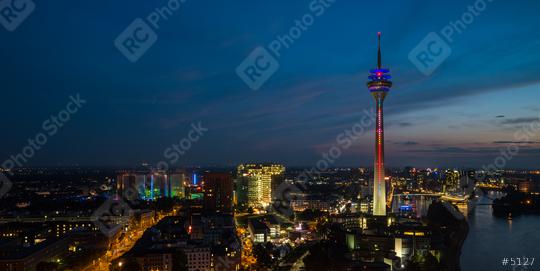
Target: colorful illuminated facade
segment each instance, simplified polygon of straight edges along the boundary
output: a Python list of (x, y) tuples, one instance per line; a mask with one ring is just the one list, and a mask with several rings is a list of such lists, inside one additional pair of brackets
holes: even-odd
[(170, 191), (170, 197), (174, 197), (183, 198), (185, 197), (185, 183), (186, 177), (185, 179), (185, 174), (181, 173), (174, 173), (169, 176)]
[(144, 200), (153, 200), (164, 197), (172, 197), (185, 198), (185, 190), (186, 178), (184, 173), (177, 173), (167, 174), (159, 172), (146, 173), (134, 172), (132, 173), (124, 173), (117, 176), (117, 188), (118, 194), (129, 200), (143, 199)]
[(375, 150), (374, 173), (373, 198), (373, 215), (378, 216), (386, 216), (386, 193), (385, 180), (384, 157), (384, 137), (383, 114), (383, 102), (389, 91), (392, 86), (391, 78), (389, 69), (382, 68), (382, 64), (380, 44), (380, 31), (378, 34), (378, 64), (376, 69), (370, 70), (369, 80), (367, 86), (375, 100), (376, 104), (376, 116), (375, 139)]

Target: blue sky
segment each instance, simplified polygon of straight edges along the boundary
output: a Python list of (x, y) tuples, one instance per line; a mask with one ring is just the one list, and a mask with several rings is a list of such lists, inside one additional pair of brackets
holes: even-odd
[[(523, 126), (536, 122), (540, 115), (540, 35), (540, 22), (537, 18), (538, 1), (485, 1), (487, 7), (449, 43), (452, 54), (429, 76), (422, 74), (408, 59), (409, 52), (432, 31), (438, 33), (450, 23), (458, 21), (475, 1), (453, 1), (444, 3), (433, 1), (354, 1), (336, 0), (278, 57), (279, 69), (258, 91), (251, 90), (235, 73), (236, 68), (257, 46), (265, 46), (291, 29), (295, 20), (310, 12), (311, 1), (230, 1), (188, 0), (166, 20), (160, 20), (156, 43), (135, 63), (128, 61), (114, 45), (114, 40), (135, 18), (144, 17), (168, 1), (60, 1), (36, 2), (36, 9), (11, 33), (0, 27), (0, 40), (3, 130), (0, 146), (0, 158), (6, 159), (21, 152), (27, 141), (41, 131), (42, 123), (65, 107), (70, 95), (78, 94), (88, 102), (28, 160), (27, 165), (134, 165), (144, 161), (155, 163), (163, 159), (164, 150), (188, 135), (190, 124), (200, 122), (209, 130), (182, 156), (177, 165), (231, 165), (248, 161), (274, 161), (292, 165), (312, 165), (320, 159), (323, 152), (336, 145), (336, 136), (362, 119), (362, 111), (373, 107), (373, 100), (365, 86), (368, 70), (376, 65), (376, 32), (382, 31), (383, 65), (391, 69), (394, 86), (385, 102), (386, 159), (389, 166), (479, 166), (491, 163), (515, 138), (514, 133)], [(344, 151), (334, 165), (371, 166), (373, 158), (373, 131), (369, 130)], [(538, 167), (540, 159), (540, 135), (533, 134), (527, 143), (520, 143), (520, 153), (507, 162), (510, 167)]]

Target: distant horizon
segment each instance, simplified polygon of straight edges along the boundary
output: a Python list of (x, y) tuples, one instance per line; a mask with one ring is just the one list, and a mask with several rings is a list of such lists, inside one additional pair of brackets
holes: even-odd
[[(247, 162), (234, 165), (198, 165), (172, 166), (169, 170), (182, 169), (206, 169), (235, 168), (241, 164), (277, 164), (285, 166), (288, 169), (298, 169), (313, 168), (313, 165), (288, 165), (283, 163), (271, 162), (266, 163), (252, 162)], [(141, 165), (118, 165), (114, 166), (110, 165), (105, 166), (89, 165), (85, 166), (81, 165), (61, 166), (42, 166), (34, 166), (16, 167), (12, 169), (78, 169), (76, 168), (84, 169), (136, 169), (141, 167)], [(445, 169), (468, 170), (481, 170), (483, 169), (478, 167), (454, 166), (438, 166), (430, 167), (409, 165), (405, 166), (390, 166), (386, 165), (385, 170), (403, 169), (409, 167), (419, 169)], [(336, 165), (334, 166), (328, 167), (328, 169), (337, 169), (341, 168), (352, 169), (358, 169), (363, 168), (370, 169), (374, 166), (358, 166)], [(540, 167), (536, 168), (507, 168), (497, 169), (497, 171), (540, 171)], [(157, 169), (155, 166), (149, 165), (150, 169)], [(7, 169), (0, 167), (0, 169), (7, 170)], [(323, 173), (325, 170), (321, 170)]]

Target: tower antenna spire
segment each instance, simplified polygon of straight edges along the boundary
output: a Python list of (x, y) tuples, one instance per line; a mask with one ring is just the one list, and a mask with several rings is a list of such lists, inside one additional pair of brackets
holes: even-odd
[(382, 66), (382, 63), (381, 50), (380, 46), (381, 32), (378, 32), (378, 68), (379, 70)]

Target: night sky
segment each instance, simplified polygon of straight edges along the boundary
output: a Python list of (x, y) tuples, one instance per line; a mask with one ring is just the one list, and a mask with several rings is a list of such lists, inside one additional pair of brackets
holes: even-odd
[(290, 46), (280, 51), (279, 68), (258, 90), (253, 90), (236, 75), (236, 68), (258, 46), (265, 47), (278, 37), (287, 34), (299, 18), (312, 13), (312, 1), (229, 1), (187, 0), (155, 29), (157, 41), (133, 64), (115, 46), (114, 40), (137, 18), (145, 18), (156, 9), (166, 5), (167, 1), (57, 1), (37, 1), (34, 11), (12, 32), (0, 26), (1, 88), (2, 93), (0, 159), (4, 160), (21, 152), (31, 138), (43, 131), (42, 123), (65, 108), (70, 96), (78, 94), (87, 102), (23, 164), (30, 166), (124, 166), (164, 160), (164, 150), (188, 136), (192, 124), (200, 123), (208, 129), (174, 165), (230, 165), (250, 161), (284, 163), (289, 166), (309, 166), (314, 164), (333, 146), (342, 147), (342, 154), (333, 165), (371, 166), (373, 159), (373, 130), (372, 126), (345, 149), (336, 140), (337, 136), (353, 126), (375, 104), (366, 86), (368, 70), (376, 66), (377, 32), (382, 31), (383, 65), (391, 70), (394, 86), (385, 102), (386, 161), (388, 166), (457, 167), (481, 166), (492, 163), (510, 145), (519, 145), (519, 153), (507, 159), (507, 167), (540, 168), (540, 131), (525, 139), (514, 134), (522, 127), (539, 121), (540, 111), (540, 1), (485, 1), (486, 7), (459, 33), (455, 32), (448, 44), (452, 53), (429, 75), (423, 74), (409, 59), (409, 53), (431, 32), (441, 34), (441, 29), (460, 19), (474, 1), (362, 1), (342, 0), (328, 1), (324, 9)]

